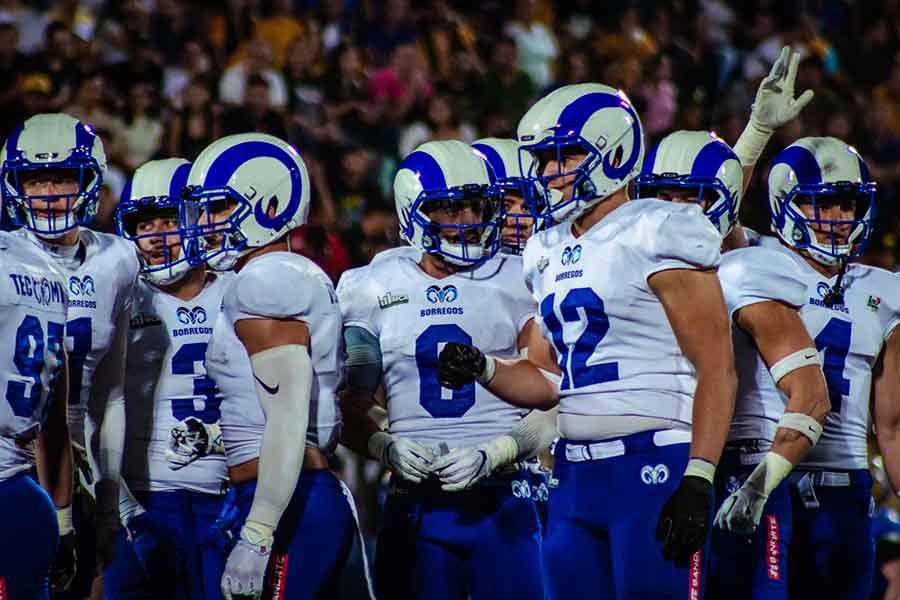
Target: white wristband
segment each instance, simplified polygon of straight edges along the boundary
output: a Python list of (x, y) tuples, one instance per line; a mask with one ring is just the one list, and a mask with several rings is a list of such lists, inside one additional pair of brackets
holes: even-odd
[(688, 463), (684, 475), (687, 476), (696, 476), (704, 479), (713, 485), (715, 475), (716, 465), (704, 459), (698, 458), (691, 458)]
[(777, 424), (777, 428), (786, 428), (796, 430), (808, 438), (814, 447), (823, 432), (823, 427), (817, 420), (810, 416), (802, 413), (790, 412), (785, 412)]
[(274, 542), (274, 528), (263, 523), (247, 520), (241, 530), (240, 535), (241, 539), (256, 547), (264, 554), (271, 551), (272, 546)]
[(790, 473), (793, 468), (793, 464), (784, 457), (779, 454), (770, 451), (765, 456), (763, 460), (754, 470), (748, 478), (747, 483), (759, 490), (767, 497), (784, 479)]
[(776, 384), (785, 376), (789, 373), (795, 370), (806, 366), (815, 365), (821, 366), (822, 362), (818, 352), (815, 348), (807, 347), (788, 355), (777, 362), (770, 368), (770, 372)]
[(485, 367), (483, 373), (478, 377), (478, 381), (484, 386), (488, 386), (495, 376), (496, 370), (496, 360), (491, 356), (485, 354)]
[(57, 518), (60, 538), (74, 531), (72, 511), (71, 505), (57, 509)]

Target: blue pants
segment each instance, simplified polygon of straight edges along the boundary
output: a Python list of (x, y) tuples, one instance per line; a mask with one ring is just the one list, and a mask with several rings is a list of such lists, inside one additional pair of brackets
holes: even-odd
[(528, 474), (523, 472), (514, 478), (494, 477), (462, 492), (442, 492), (435, 478), (418, 485), (394, 483), (386, 502), (383, 527), (377, 539), (375, 565), (376, 596), (383, 599), (472, 600), (493, 599), (544, 600), (544, 589), (541, 562), (541, 534)]
[(28, 473), (20, 473), (0, 483), (0, 573), (0, 598), (16, 600), (49, 599), (48, 577), (56, 551), (59, 537), (55, 508), (49, 496)]
[(872, 583), (875, 555), (871, 516), (872, 506), (872, 478), (867, 470), (845, 471), (851, 485), (838, 487), (810, 484), (809, 472), (795, 471), (789, 478), (794, 522), (790, 551), (791, 597), (826, 598), (838, 600), (868, 600)]
[[(275, 540), (264, 583), (263, 600), (326, 600), (339, 597), (339, 577), (351, 551), (356, 534), (356, 525), (349, 502), (352, 501), (344, 492), (338, 479), (328, 470), (302, 471), (291, 501), (283, 514), (275, 533)], [(239, 514), (232, 531), (235, 542), (249, 512), (256, 486), (256, 480), (236, 485), (236, 493), (233, 497)]]
[[(662, 507), (677, 487), (689, 459), (689, 443), (679, 443), (657, 446), (652, 431), (600, 442), (575, 442), (562, 439), (556, 444), (554, 477), (559, 481), (550, 498), (548, 527), (544, 545), (544, 560), (549, 586), (549, 597), (554, 600), (599, 599), (676, 599), (701, 598), (708, 544), (683, 566), (663, 560), (662, 543), (655, 541), (655, 532)], [(661, 434), (659, 444), (665, 443)]]
[(216, 544), (211, 529), (221, 510), (224, 497), (215, 495), (184, 490), (161, 492), (134, 492), (135, 497), (146, 511), (141, 529), (133, 528), (137, 534), (132, 543), (127, 540), (124, 528), (121, 532), (114, 562), (104, 571), (104, 597), (110, 600), (126, 599), (131, 600), (172, 598), (198, 600), (217, 600), (221, 598), (220, 583), (226, 556), (225, 549)]
[(542, 470), (535, 465), (531, 464), (528, 467), (531, 484), (531, 496), (535, 504), (541, 526), (542, 532), (546, 531), (551, 480), (550, 473)]
[[(788, 600), (788, 550), (791, 538), (792, 520), (789, 484), (784, 481), (769, 495), (759, 527), (752, 539), (714, 527), (711, 533), (710, 560), (706, 595), (708, 599), (747, 600)], [(739, 458), (747, 452), (729, 449), (724, 452), (716, 473), (716, 511), (732, 492), (740, 487), (756, 465), (742, 465)]]

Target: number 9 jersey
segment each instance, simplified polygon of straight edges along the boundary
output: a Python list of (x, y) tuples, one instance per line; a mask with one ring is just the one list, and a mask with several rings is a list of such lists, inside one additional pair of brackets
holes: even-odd
[(67, 298), (65, 278), (45, 252), (35, 242), (0, 231), (0, 302), (3, 308), (3, 317), (0, 323), (0, 392), (4, 397), (0, 404), (0, 482), (34, 467), (33, 457), (25, 446), (38, 432), (49, 410), (52, 388), (62, 362), (62, 347), (67, 311)]
[(697, 205), (673, 203), (654, 199), (636, 199), (617, 208), (577, 239), (567, 222), (536, 234), (528, 242), (523, 256), (526, 282), (539, 305), (542, 333), (555, 348), (562, 373), (560, 389), (560, 431), (563, 437), (583, 438), (566, 431), (566, 416), (636, 416), (660, 418), (690, 426), (696, 379), (694, 367), (682, 353), (663, 306), (647, 281), (654, 273), (672, 269), (716, 269), (720, 258), (720, 236)]

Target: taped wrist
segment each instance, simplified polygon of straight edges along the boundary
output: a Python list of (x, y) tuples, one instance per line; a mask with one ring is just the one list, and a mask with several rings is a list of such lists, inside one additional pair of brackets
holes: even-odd
[(793, 468), (793, 464), (788, 460), (779, 454), (769, 451), (764, 458), (749, 476), (746, 483), (752, 486), (768, 498), (771, 493), (787, 476)]
[(770, 372), (776, 384), (785, 376), (789, 373), (802, 367), (814, 365), (821, 366), (822, 362), (819, 353), (815, 348), (807, 347), (788, 355), (777, 362), (770, 368)]
[(684, 475), (687, 476), (692, 476), (699, 477), (713, 484), (715, 475), (716, 465), (702, 458), (691, 458), (688, 463)]
[(72, 512), (72, 507), (71, 505), (57, 509), (57, 519), (59, 532), (59, 536), (61, 537), (73, 532), (74, 530)]
[(823, 427), (817, 420), (810, 416), (802, 413), (790, 412), (785, 412), (777, 424), (777, 428), (783, 428), (792, 429), (799, 432), (806, 437), (807, 437), (813, 446), (817, 443), (823, 432)]
[(241, 530), (240, 534), (240, 538), (253, 546), (261, 554), (266, 554), (270, 552), (274, 541), (274, 529), (263, 523), (247, 520)]
[(483, 371), (478, 377), (478, 381), (484, 386), (488, 386), (493, 379), (496, 373), (496, 361), (492, 356), (484, 355), (485, 361), (485, 366)]

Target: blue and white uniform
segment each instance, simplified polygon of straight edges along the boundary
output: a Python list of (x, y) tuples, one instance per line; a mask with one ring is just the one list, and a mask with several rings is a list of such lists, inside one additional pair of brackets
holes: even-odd
[(29, 444), (39, 432), (53, 401), (53, 385), (61, 365), (64, 329), (67, 318), (68, 285), (65, 277), (41, 248), (28, 239), (2, 232), (0, 236), (0, 302), (3, 312), (0, 336), (0, 383), (4, 397), (0, 404), (0, 509), (6, 517), (0, 521), (0, 539), (7, 541), (0, 548), (0, 598), (48, 598), (47, 579), (58, 542), (56, 511), (50, 497), (36, 482), (33, 453)]
[[(514, 256), (495, 256), (479, 266), (438, 279), (425, 274), (414, 256), (400, 253), (344, 274), (337, 289), (345, 327), (361, 327), (379, 340), (390, 433), (419, 443), (437, 456), (455, 448), (474, 447), (508, 433), (525, 412), (508, 404), (474, 381), (457, 390), (442, 387), (437, 379), (438, 354), (446, 342), (470, 344), (495, 357), (518, 357), (518, 335), (535, 313), (535, 305), (522, 283), (521, 258)], [(524, 472), (500, 472), (462, 492), (443, 492), (433, 477), (417, 485), (395, 478), (385, 509), (385, 521), (378, 540), (376, 562), (376, 593), (384, 598), (543, 598), (539, 521), (530, 494), (529, 475)]]
[[(554, 475), (559, 484), (552, 494), (544, 557), (552, 598), (580, 598), (588, 591), (598, 597), (630, 597), (681, 598), (701, 594), (705, 551), (698, 552), (686, 567), (664, 561), (655, 533), (659, 511), (677, 487), (689, 459), (690, 431), (696, 379), (695, 369), (681, 351), (662, 304), (647, 282), (653, 274), (670, 269), (716, 269), (720, 258), (720, 236), (696, 205), (682, 205), (649, 198), (625, 202), (578, 238), (567, 223), (533, 235), (524, 252), (524, 276), (538, 304), (542, 333), (555, 349), (561, 370), (559, 427), (562, 438), (556, 445)], [(624, 431), (609, 423), (624, 423)]]

